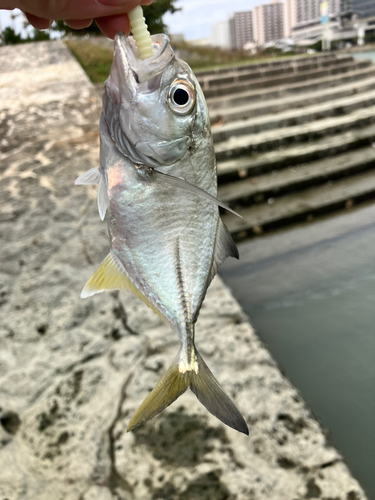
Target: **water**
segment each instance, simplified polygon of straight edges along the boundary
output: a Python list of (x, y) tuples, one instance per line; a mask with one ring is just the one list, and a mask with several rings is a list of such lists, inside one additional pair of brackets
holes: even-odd
[(302, 394), (324, 427), (329, 429), (333, 443), (345, 457), (352, 472), (362, 485), (371, 499), (375, 499), (375, 271), (375, 204), (331, 219), (256, 239), (240, 245), (241, 261), (231, 259), (223, 266), (222, 275), (249, 316), (260, 337), (265, 341), (273, 355)]
[(367, 52), (362, 52), (354, 53), (352, 54), (354, 58), (359, 59), (371, 59), (375, 64), (375, 51), (369, 51)]

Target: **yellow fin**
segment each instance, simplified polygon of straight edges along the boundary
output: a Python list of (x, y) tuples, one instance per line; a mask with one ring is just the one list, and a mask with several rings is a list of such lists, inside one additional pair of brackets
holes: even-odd
[(139, 425), (151, 419), (162, 411), (172, 403), (181, 395), (186, 391), (189, 386), (189, 372), (182, 374), (179, 370), (178, 364), (175, 361), (169, 368), (163, 377), (143, 402), (131, 420), (127, 428), (127, 433)]
[(244, 419), (239, 411), (229, 397), (224, 391), (195, 348), (196, 361), (184, 371), (176, 360), (171, 365), (164, 376), (146, 398), (137, 411), (131, 420), (126, 431), (130, 431), (139, 425), (149, 420), (161, 412), (172, 403), (190, 387), (193, 392), (201, 403), (205, 406), (208, 411), (228, 426), (247, 435), (249, 434), (248, 428)]
[(134, 295), (140, 299), (164, 321), (165, 320), (160, 311), (157, 310), (131, 281), (128, 276), (125, 275), (121, 265), (113, 254), (109, 253), (86, 284), (81, 293), (81, 298), (86, 298), (98, 293), (111, 290), (126, 290), (131, 291)]

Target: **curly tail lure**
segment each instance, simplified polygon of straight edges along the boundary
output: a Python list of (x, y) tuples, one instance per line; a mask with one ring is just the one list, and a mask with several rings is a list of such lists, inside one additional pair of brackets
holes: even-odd
[(128, 13), (128, 15), (132, 34), (138, 50), (138, 57), (142, 60), (152, 57), (153, 53), (151, 37), (146, 25), (145, 20), (143, 16), (143, 12), (142, 7), (138, 6)]

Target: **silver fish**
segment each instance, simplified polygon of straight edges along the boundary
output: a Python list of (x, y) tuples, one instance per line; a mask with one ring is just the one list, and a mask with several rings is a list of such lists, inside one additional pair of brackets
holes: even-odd
[(227, 425), (248, 435), (248, 428), (241, 414), (220, 386), (198, 352), (194, 342), (194, 327), (207, 289), (221, 263), (229, 256), (238, 257), (238, 250), (219, 216), (217, 193), (216, 163), (207, 108), (201, 88), (190, 67), (175, 56), (166, 35), (152, 35), (153, 56), (145, 61), (138, 60), (134, 40), (119, 32), (115, 39), (114, 55), (110, 75), (105, 85), (100, 123), (100, 167), (87, 172), (77, 179), (76, 184), (98, 184), (98, 205), (100, 217), (107, 220), (110, 240), (110, 252), (85, 286), (80, 297), (84, 298), (106, 290), (130, 290), (141, 299), (177, 333), (181, 342), (179, 352), (164, 376), (145, 400), (129, 423), (128, 431), (160, 413), (189, 388), (209, 411)]

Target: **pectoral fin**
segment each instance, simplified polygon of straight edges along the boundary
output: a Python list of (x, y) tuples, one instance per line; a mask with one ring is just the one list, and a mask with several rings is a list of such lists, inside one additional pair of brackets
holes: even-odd
[(153, 170), (152, 174), (161, 181), (170, 185), (194, 194), (206, 199), (230, 212), (241, 218), (243, 217), (233, 210), (224, 203), (215, 197), (211, 195), (202, 189), (181, 178), (177, 177), (167, 174), (161, 172), (154, 169)]

